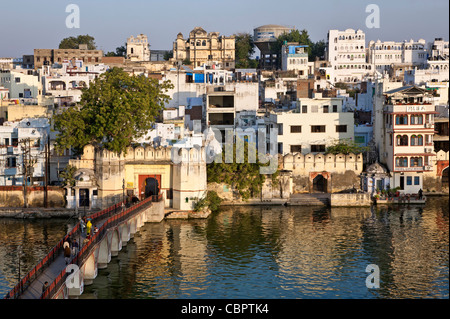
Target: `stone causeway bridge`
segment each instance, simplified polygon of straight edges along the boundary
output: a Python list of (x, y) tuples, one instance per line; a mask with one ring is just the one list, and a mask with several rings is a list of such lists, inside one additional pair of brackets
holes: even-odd
[[(149, 197), (130, 206), (125, 206), (125, 202), (121, 202), (105, 209), (87, 216), (98, 229), (96, 233), (92, 233), (89, 240), (85, 240), (85, 234), (81, 232), (81, 225), (79, 221), (70, 232), (64, 236), (48, 254), (26, 275), (19, 282), (3, 299), (59, 299), (78, 298), (83, 292), (84, 286), (91, 284), (96, 277), (99, 269), (105, 269), (113, 256), (117, 256), (120, 251), (134, 235), (145, 222), (161, 222), (164, 218), (164, 200), (162, 194)], [(80, 239), (78, 252), (71, 256), (70, 262), (66, 266), (63, 250), (63, 244), (69, 239)], [(49, 282), (46, 289), (42, 288), (45, 282)]]

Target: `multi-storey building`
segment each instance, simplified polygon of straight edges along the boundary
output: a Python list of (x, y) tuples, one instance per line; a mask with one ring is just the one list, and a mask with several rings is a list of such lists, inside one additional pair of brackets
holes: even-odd
[(25, 175), (24, 164), (27, 163), (28, 171), (26, 175), (28, 176), (28, 185), (44, 185), (45, 165), (44, 157), (45, 146), (50, 133), (50, 125), (48, 118), (29, 118), (16, 122), (5, 122), (0, 128), (0, 166), (0, 185), (24, 185), (24, 177)]
[(225, 129), (234, 129), (236, 122), (236, 113), (243, 111), (256, 111), (258, 108), (258, 83), (234, 83), (221, 86), (212, 85), (206, 87), (206, 103), (205, 108), (206, 126), (216, 129), (216, 132), (220, 131), (221, 135), (222, 136), (216, 135), (216, 139), (220, 142), (225, 142)]
[(214, 65), (224, 69), (234, 69), (235, 65), (235, 40), (234, 36), (227, 37), (225, 36), (220, 36), (218, 32), (212, 32), (208, 33), (200, 27), (195, 27), (189, 34), (188, 39), (184, 39), (182, 33), (179, 33), (176, 40), (173, 44), (173, 57), (175, 61), (180, 61), (189, 60), (192, 64), (193, 68), (204, 65)]
[(354, 122), (353, 113), (343, 111), (343, 104), (344, 98), (322, 98), (320, 93), (315, 93), (314, 98), (302, 98), (298, 99), (298, 108), (288, 111), (275, 111), (270, 113), (266, 120), (266, 126), (270, 128), (277, 127), (278, 131), (277, 139), (278, 151), (282, 155), (296, 152), (304, 154), (311, 153), (320, 153), (325, 152), (327, 147), (331, 146), (339, 140), (348, 140), (354, 138)]
[(435, 154), (433, 149), (434, 121), (435, 110), (434, 99), (429, 91), (415, 86), (407, 86), (381, 93), (382, 83), (377, 83), (374, 107), (374, 140), (378, 150), (380, 162), (386, 165), (391, 175), (390, 188), (399, 187), (401, 193), (416, 193), (423, 187), (424, 176), (433, 175), (433, 158)]
[(432, 58), (436, 58), (440, 57), (444, 59), (448, 59), (449, 55), (449, 41), (444, 41), (443, 38), (435, 38), (433, 42), (433, 43), (430, 44), (430, 57)]
[(0, 71), (0, 85), (9, 90), (9, 99), (34, 98), (38, 98), (38, 96), (42, 94), (42, 87), (39, 75), (32, 70), (18, 70), (14, 69), (12, 70), (8, 70)]
[(137, 37), (131, 36), (127, 39), (126, 50), (127, 48), (127, 59), (131, 61), (150, 61), (150, 47), (147, 36), (143, 34), (139, 34)]
[(305, 45), (300, 45), (297, 43), (287, 43), (282, 46), (281, 53), (281, 69), (284, 71), (289, 71), (293, 70), (297, 72), (300, 78), (308, 78), (308, 53), (304, 50), (309, 46)]
[(88, 50), (86, 45), (80, 45), (80, 49), (34, 49), (34, 69), (40, 69), (44, 65), (51, 65), (54, 63), (61, 63), (66, 60), (80, 60), (87, 64), (94, 64), (102, 62), (103, 52), (102, 50)]
[(48, 66), (43, 66), (40, 72), (43, 88), (43, 94), (53, 97), (56, 104), (63, 105), (68, 105), (79, 102), (81, 98), (83, 88), (88, 88), (91, 82), (109, 69), (109, 67), (103, 64), (93, 65), (86, 65), (80, 60), (64, 61), (55, 68)]
[(276, 42), (278, 37), (283, 34), (291, 31), (295, 29), (295, 27), (291, 27), (278, 25), (269, 24), (271, 25), (265, 25), (255, 28), (254, 31), (253, 41), (260, 51), (259, 68), (268, 70), (277, 68), (277, 64), (278, 52), (273, 51), (273, 46)]
[(328, 42), (325, 51), (325, 58), (331, 63), (330, 80), (333, 83), (339, 82), (350, 83), (356, 83), (360, 81), (364, 75), (371, 72), (371, 66), (366, 63), (365, 33), (361, 30), (346, 29), (345, 31), (333, 30), (329, 30), (328, 35)]
[(368, 47), (368, 63), (374, 69), (382, 73), (391, 70), (394, 65), (403, 65), (406, 67), (424, 67), (427, 61), (428, 53), (426, 46), (426, 41), (422, 39), (415, 41), (411, 39), (410, 41), (397, 42), (393, 41), (370, 41)]

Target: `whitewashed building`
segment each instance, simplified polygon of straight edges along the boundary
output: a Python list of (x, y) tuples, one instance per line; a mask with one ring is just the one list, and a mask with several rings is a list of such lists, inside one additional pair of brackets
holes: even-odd
[(266, 127), (278, 127), (277, 144), (278, 153), (283, 154), (298, 152), (303, 154), (314, 153), (323, 153), (330, 146), (340, 139), (354, 139), (354, 118), (352, 112), (345, 112), (343, 109), (343, 98), (322, 98), (319, 93), (313, 99), (303, 98), (299, 99), (299, 103), (297, 109), (286, 111), (279, 111), (271, 112), (266, 119)]
[(50, 132), (50, 124), (48, 118), (28, 118), (15, 122), (5, 122), (0, 128), (0, 186), (23, 185), (24, 181), (24, 169), (23, 165), (25, 152), (21, 142), (28, 138), (30, 143), (26, 143), (26, 161), (30, 163), (30, 159), (33, 163), (31, 170), (32, 170), (29, 178), (28, 185), (44, 185), (45, 161), (44, 151)]
[(371, 72), (371, 66), (366, 63), (366, 55), (365, 34), (362, 30), (346, 29), (345, 31), (333, 30), (329, 30), (328, 35), (328, 42), (325, 51), (325, 58), (331, 63), (330, 76), (330, 82), (334, 83), (338, 82), (351, 83), (357, 83), (362, 79), (364, 75)]
[(395, 65), (415, 66), (423, 68), (427, 62), (428, 52), (426, 42), (423, 38), (416, 41), (412, 40), (399, 42), (391, 41), (370, 41), (368, 47), (368, 62), (374, 70), (375, 69), (381, 73), (387, 72)]

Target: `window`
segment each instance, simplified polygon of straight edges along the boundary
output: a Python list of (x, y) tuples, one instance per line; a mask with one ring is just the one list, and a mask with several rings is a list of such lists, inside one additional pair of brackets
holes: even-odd
[(290, 132), (293, 133), (301, 133), (301, 126), (290, 126)]
[(19, 78), (15, 78), (15, 83), (20, 83), (21, 81), (21, 79)]
[(323, 108), (323, 113), (329, 113), (329, 106), (328, 105), (324, 105)]
[(419, 176), (415, 176), (414, 179), (414, 185), (420, 185), (420, 177)]
[(302, 105), (302, 113), (307, 113), (307, 105)]
[(8, 157), (7, 160), (7, 167), (11, 168), (16, 167), (16, 157)]
[(340, 132), (344, 133), (347, 132), (347, 125), (336, 125), (336, 132)]
[(412, 176), (407, 176), (407, 185), (412, 185)]
[(337, 105), (333, 105), (333, 112), (336, 113), (338, 112), (337, 107)]
[(313, 105), (312, 107), (311, 105), (311, 113), (318, 113), (318, 106), (317, 105)]
[(408, 136), (406, 135), (400, 136), (402, 135), (397, 135), (396, 138), (396, 145), (399, 146), (408, 146)]
[(301, 145), (290, 145), (290, 152), (293, 153), (297, 152), (301, 152)]
[(408, 158), (406, 157), (396, 157), (396, 161), (395, 159), (396, 165), (398, 167), (408, 167)]
[(419, 167), (423, 166), (423, 164), (422, 157), (411, 157), (410, 162), (410, 167)]
[(412, 135), (411, 138), (411, 146), (422, 146), (423, 144), (423, 136), (421, 135)]
[(399, 125), (407, 125), (408, 123), (408, 116), (406, 115), (396, 115), (396, 124)]
[(314, 133), (321, 133), (325, 132), (325, 125), (318, 125), (316, 126), (311, 126), (311, 132)]
[(411, 115), (410, 119), (410, 123), (413, 125), (414, 123), (414, 125), (418, 125), (423, 124), (423, 115)]
[(283, 135), (283, 124), (281, 123), (279, 124), (278, 125), (278, 135)]
[(365, 142), (365, 136), (355, 136), (355, 143), (358, 144), (365, 144), (366, 140)]
[(311, 152), (325, 152), (325, 145), (311, 145)]

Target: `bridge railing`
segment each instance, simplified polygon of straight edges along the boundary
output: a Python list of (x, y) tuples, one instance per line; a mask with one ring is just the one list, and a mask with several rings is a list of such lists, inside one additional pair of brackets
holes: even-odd
[[(122, 202), (108, 208), (91, 216), (93, 220), (108, 218), (105, 222), (89, 241), (87, 244), (80, 248), (80, 250), (70, 263), (79, 266), (86, 260), (90, 254), (93, 247), (101, 241), (109, 228), (114, 227), (126, 220), (139, 211), (138, 209), (147, 204), (153, 202), (158, 202), (162, 200), (162, 194), (158, 195), (154, 195), (149, 197), (144, 200), (137, 203), (125, 210), (121, 212), (114, 214), (118, 207), (122, 207)], [(46, 299), (54, 295), (62, 286), (66, 279), (66, 270), (65, 268), (49, 286), (41, 296), (41, 299)]]
[(55, 259), (60, 253), (62, 248), (65, 241), (79, 230), (80, 225), (78, 223), (71, 231), (71, 232), (64, 236), (64, 238), (53, 247), (50, 251), (36, 266), (31, 269), (29, 273), (23, 277), (20, 281), (5, 297), (5, 299), (15, 299), (19, 297), (31, 284)]

